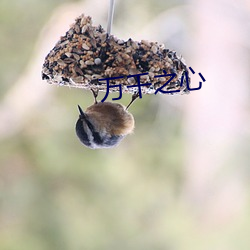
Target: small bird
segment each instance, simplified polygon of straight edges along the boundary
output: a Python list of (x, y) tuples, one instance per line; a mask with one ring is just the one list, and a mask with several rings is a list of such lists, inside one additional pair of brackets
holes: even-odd
[(87, 147), (92, 149), (105, 148), (110, 148), (118, 145), (123, 138), (127, 135), (132, 133), (134, 128), (134, 119), (131, 113), (128, 112), (127, 109), (138, 96), (136, 94), (132, 96), (132, 100), (127, 107), (127, 108), (119, 103), (105, 102), (97, 102), (96, 97), (97, 99), (98, 92), (96, 92), (91, 89), (93, 93), (95, 99), (95, 103), (86, 109), (85, 113), (78, 104), (79, 114), (79, 118), (77, 121), (75, 129), (76, 129), (76, 133), (81, 142)]

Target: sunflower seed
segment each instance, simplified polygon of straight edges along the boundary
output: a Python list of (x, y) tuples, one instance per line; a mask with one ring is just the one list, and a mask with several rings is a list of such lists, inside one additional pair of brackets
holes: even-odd
[(94, 62), (90, 60), (88, 60), (84, 62), (86, 63), (84, 64), (89, 65), (94, 65)]
[(86, 44), (84, 43), (83, 42), (82, 47), (83, 49), (88, 50), (91, 48)]

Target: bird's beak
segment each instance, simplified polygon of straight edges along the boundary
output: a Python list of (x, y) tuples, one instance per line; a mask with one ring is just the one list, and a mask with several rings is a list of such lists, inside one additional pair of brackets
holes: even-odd
[(80, 114), (80, 118), (86, 118), (85, 114), (79, 105), (78, 104), (78, 109)]

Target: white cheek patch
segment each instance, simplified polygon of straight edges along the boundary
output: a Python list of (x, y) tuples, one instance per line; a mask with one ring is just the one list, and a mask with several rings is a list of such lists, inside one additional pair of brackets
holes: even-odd
[(92, 132), (89, 128), (87, 124), (86, 123), (85, 121), (83, 124), (84, 130), (85, 130), (88, 137), (89, 141), (91, 145), (92, 148), (95, 143), (94, 142), (94, 138)]

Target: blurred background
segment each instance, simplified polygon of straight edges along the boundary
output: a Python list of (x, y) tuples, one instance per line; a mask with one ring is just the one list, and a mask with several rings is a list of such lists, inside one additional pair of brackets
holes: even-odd
[[(198, 86), (200, 71), (206, 80), (201, 89), (182, 96), (148, 95), (137, 101), (130, 109), (136, 120), (136, 131), (121, 142), (120, 147), (103, 150), (91, 150), (82, 146), (75, 135), (74, 126), (78, 117), (77, 104), (86, 107), (93, 103), (92, 94), (88, 91), (64, 87), (52, 86), (41, 80), (41, 70), (44, 58), (78, 15), (82, 13), (92, 16), (95, 25), (101, 24), (106, 29), (109, 0), (72, 1), (68, 0), (12, 0), (1, 0), (0, 5), (0, 237), (0, 250), (108, 250), (112, 249), (127, 250), (223, 250), (250, 250), (250, 90), (249, 86), (250, 46), (250, 2), (246, 0), (168, 0), (126, 0), (117, 0), (112, 33), (122, 39), (132, 38), (138, 41), (143, 39), (164, 43), (166, 48), (175, 50), (185, 58), (187, 65), (192, 67), (197, 74), (191, 76), (193, 87)], [(125, 94), (120, 102), (126, 105), (131, 96)], [(116, 94), (109, 96), (110, 101)]]

